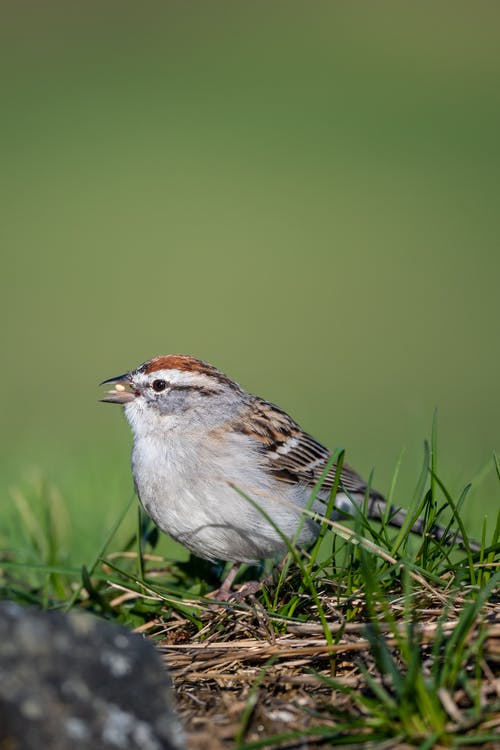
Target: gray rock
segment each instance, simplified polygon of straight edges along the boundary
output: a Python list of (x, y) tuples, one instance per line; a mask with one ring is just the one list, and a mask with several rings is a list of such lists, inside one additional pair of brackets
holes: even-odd
[(0, 606), (0, 747), (12, 750), (91, 750), (179, 750), (185, 746), (180, 723), (175, 713), (170, 679), (154, 647), (143, 638), (120, 627), (81, 613), (66, 614), (26, 609), (10, 602), (2, 602)]

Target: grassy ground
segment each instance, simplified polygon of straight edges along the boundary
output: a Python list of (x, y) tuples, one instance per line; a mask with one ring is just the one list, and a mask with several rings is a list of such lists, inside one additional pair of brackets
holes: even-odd
[[(438, 476), (435, 445), (428, 451), (415, 490), (407, 527), (394, 534), (385, 523), (372, 525), (361, 517), (345, 525), (324, 520), (319, 544), (308, 552), (291, 547), (283, 568), (266, 563), (265, 570), (246, 568), (237, 582), (238, 598), (215, 606), (209, 594), (219, 583), (225, 568), (193, 559), (180, 562), (162, 553), (158, 531), (137, 509), (132, 496), (104, 540), (98, 554), (80, 569), (69, 564), (62, 551), (66, 548), (65, 502), (49, 485), (28, 497), (19, 490), (12, 494), (18, 517), (10, 538), (4, 533), (0, 583), (1, 596), (48, 609), (81, 608), (122, 623), (153, 639), (173, 673), (179, 708), (186, 725), (190, 748), (314, 747), (341, 744), (353, 747), (421, 748), (470, 747), (498, 748), (500, 741), (500, 618), (499, 614), (500, 512), (495, 523), (484, 524), (480, 552), (472, 552), (461, 515), (468, 489), (453, 498)], [(464, 537), (464, 545), (452, 548), (433, 539), (430, 529), (437, 520)], [(421, 540), (407, 531), (416, 515), (425, 517), (429, 533)], [(124, 537), (123, 520), (136, 514), (135, 531)], [(261, 574), (266, 580), (257, 592), (247, 584)]]

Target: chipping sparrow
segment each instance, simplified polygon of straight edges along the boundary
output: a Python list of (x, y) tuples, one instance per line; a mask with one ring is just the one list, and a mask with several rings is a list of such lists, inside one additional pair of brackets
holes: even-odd
[[(169, 355), (154, 358), (126, 374), (106, 380), (103, 384), (115, 384), (101, 401), (122, 404), (133, 433), (132, 469), (137, 492), (145, 511), (159, 527), (200, 557), (237, 562), (252, 562), (284, 553), (287, 549), (283, 539), (257, 508), (236, 491), (235, 486), (255, 501), (289, 539), (294, 537), (314, 486), (331, 454), (326, 448), (305, 432), (283, 411), (276, 406), (247, 392), (216, 368), (191, 356)], [(352, 514), (354, 504), (362, 509), (368, 485), (344, 463), (335, 505), (338, 514)], [(305, 518), (297, 540), (298, 544), (308, 546), (318, 537), (319, 525), (310, 518)], [(323, 513), (334, 481), (335, 470), (333, 465), (311, 510)], [(386, 510), (386, 501), (377, 491), (370, 489), (367, 515), (379, 519)], [(406, 516), (405, 512), (390, 509), (390, 523), (400, 527)], [(422, 523), (418, 520), (412, 531), (422, 533)], [(432, 533), (441, 538), (443, 530), (437, 527)]]

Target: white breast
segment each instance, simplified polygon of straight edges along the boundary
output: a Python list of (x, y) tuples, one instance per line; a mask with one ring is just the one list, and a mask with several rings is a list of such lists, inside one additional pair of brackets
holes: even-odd
[[(132, 468), (141, 504), (158, 526), (199, 556), (211, 559), (221, 559), (242, 562), (251, 562), (283, 553), (288, 548), (280, 535), (256, 508), (233, 488), (233, 483), (263, 508), (272, 518), (286, 536), (293, 537), (301, 517), (297, 489), (275, 479), (261, 468), (258, 449), (251, 438), (240, 433), (190, 432), (175, 428), (158, 436), (158, 431), (135, 436), (132, 458)], [(311, 544), (317, 533), (317, 526), (306, 520), (298, 541), (302, 544)], [(284, 503), (297, 502), (297, 511)]]

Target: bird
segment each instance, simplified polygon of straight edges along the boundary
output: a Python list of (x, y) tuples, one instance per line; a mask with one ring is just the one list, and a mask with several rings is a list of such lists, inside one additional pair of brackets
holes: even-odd
[[(318, 537), (320, 526), (315, 519), (304, 514), (312, 493), (332, 457), (331, 451), (304, 430), (281, 408), (247, 391), (215, 366), (189, 355), (169, 354), (152, 358), (135, 369), (103, 381), (100, 385), (112, 385), (101, 401), (122, 405), (133, 435), (131, 463), (136, 492), (145, 511), (158, 527), (200, 558), (238, 563), (253, 563), (285, 554), (288, 548), (286, 539), (308, 549)], [(351, 516), (366, 507), (368, 517), (378, 519), (386, 517), (393, 526), (400, 527), (405, 521), (406, 511), (388, 506), (385, 497), (366, 483), (351, 467), (342, 463), (332, 518)], [(335, 481), (337, 466), (332, 463), (312, 504), (312, 511), (323, 515)], [(424, 522), (418, 518), (411, 530), (418, 534), (424, 533)], [(436, 525), (431, 534), (440, 540), (447, 532)]]

